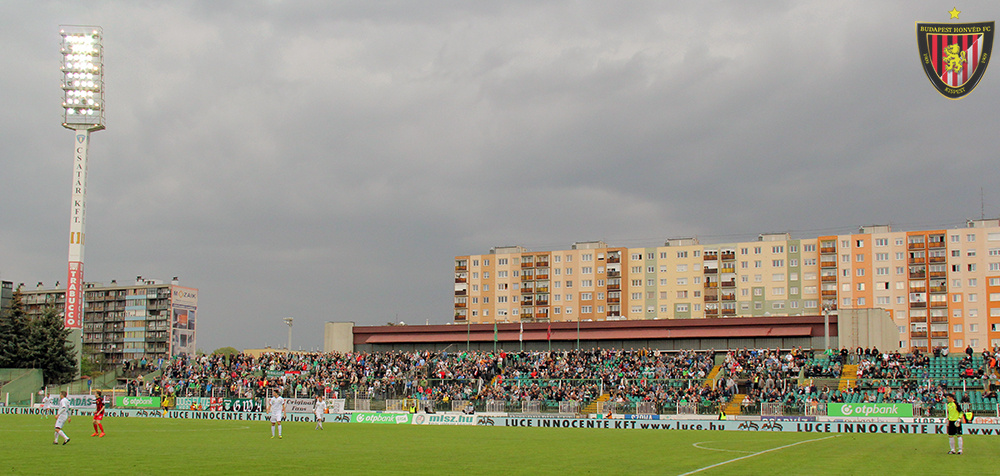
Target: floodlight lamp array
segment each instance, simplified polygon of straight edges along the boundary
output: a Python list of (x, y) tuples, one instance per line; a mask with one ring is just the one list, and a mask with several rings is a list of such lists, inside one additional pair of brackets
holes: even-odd
[(103, 128), (104, 105), (103, 90), (103, 58), (102, 33), (99, 28), (83, 27), (65, 28), (60, 31), (62, 38), (61, 50), (63, 57), (61, 70), (63, 74), (62, 88), (64, 92), (62, 107), (64, 111), (64, 126), (75, 128), (81, 125), (87, 128)]

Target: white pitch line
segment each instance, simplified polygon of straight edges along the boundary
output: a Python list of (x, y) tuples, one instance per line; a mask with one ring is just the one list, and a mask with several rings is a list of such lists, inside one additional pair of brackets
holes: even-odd
[(680, 476), (686, 476), (724, 465), (730, 463), (757, 456), (763, 454), (787, 448), (801, 444), (829, 439), (837, 437), (841, 435), (833, 435), (827, 437), (802, 441), (762, 451), (750, 454), (701, 468), (679, 475)]
[(691, 444), (693, 447), (705, 450), (718, 451), (728, 452), (747, 453), (752, 453), (752, 451), (736, 450), (714, 448), (699, 446), (704, 443), (710, 443), (715, 441), (704, 441)]

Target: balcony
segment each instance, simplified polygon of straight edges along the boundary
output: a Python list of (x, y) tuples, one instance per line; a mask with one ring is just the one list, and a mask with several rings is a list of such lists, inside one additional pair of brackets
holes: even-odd
[(607, 262), (610, 263), (620, 263), (621, 259), (620, 255), (615, 254), (613, 255), (609, 255), (607, 258)]
[(912, 242), (908, 244), (908, 249), (914, 250), (915, 249), (926, 249), (927, 245), (923, 242), (919, 242), (913, 243)]
[(736, 259), (735, 252), (722, 252), (721, 254), (721, 258), (722, 260), (731, 261)]
[(721, 274), (722, 273), (735, 273), (736, 271), (737, 270), (733, 267), (724, 267), (720, 269)]
[(619, 298), (615, 298), (609, 297), (607, 300), (608, 303), (620, 303), (621, 301), (621, 299)]
[(833, 247), (821, 247), (820, 249), (820, 253), (823, 254), (835, 254), (836, 252), (836, 248), (835, 246)]
[(946, 316), (931, 316), (930, 318), (930, 322), (935, 323), (947, 323), (948, 321), (948, 317)]
[(947, 292), (947, 287), (945, 286), (930, 286), (930, 292), (941, 293)]
[(908, 263), (911, 264), (925, 264), (925, 258), (923, 257), (911, 257), (909, 258), (908, 259)]
[(910, 337), (913, 338), (926, 338), (927, 336), (927, 332), (925, 331), (911, 331), (910, 333)]
[(718, 283), (716, 282), (705, 282), (704, 284), (704, 288), (716, 288), (718, 287)]
[(736, 283), (735, 280), (728, 280), (730, 281), (725, 281), (721, 282), (721, 287), (726, 288), (731, 288), (736, 287)]
[(547, 293), (549, 292), (549, 288), (546, 286), (540, 286), (535, 288), (535, 292), (538, 293)]
[(617, 270), (608, 270), (607, 272), (607, 276), (610, 277), (619, 277), (621, 276), (621, 272)]
[(456, 296), (463, 296), (467, 295), (467, 290), (456, 290), (455, 293)]
[(547, 268), (549, 266), (549, 262), (547, 261), (539, 261), (535, 263), (535, 267)]
[(534, 263), (532, 262), (522, 262), (521, 265), (522, 268), (529, 268), (534, 267)]
[(930, 303), (930, 307), (933, 308), (946, 308), (948, 307), (948, 303), (944, 301), (935, 301)]
[(621, 287), (620, 284), (607, 284), (607, 289), (610, 290), (620, 290)]
[(927, 322), (927, 318), (924, 316), (910, 316), (909, 322), (914, 323), (923, 323)]
[(467, 306), (467, 304), (465, 303), (455, 303), (455, 308), (466, 308)]
[(931, 263), (944, 263), (947, 261), (947, 257), (933, 256), (928, 258), (928, 262)]
[(736, 314), (736, 310), (734, 309), (723, 309), (720, 313), (724, 316), (735, 316)]
[(529, 294), (534, 293), (534, 288), (521, 288), (521, 294)]
[(547, 274), (539, 274), (535, 275), (535, 277), (536, 280), (545, 280), (549, 279), (549, 275)]
[(836, 282), (837, 280), (837, 276), (821, 276), (820, 279), (821, 282)]
[(456, 271), (465, 271), (467, 270), (467, 266), (465, 265), (456, 265), (455, 268)]
[(932, 241), (928, 243), (928, 248), (943, 248), (946, 246), (945, 245), (944, 241)]
[(916, 293), (922, 293), (926, 292), (926, 288), (922, 286), (920, 287), (911, 287), (909, 288), (909, 292)]
[(837, 291), (835, 290), (822, 290), (821, 292), (821, 296), (824, 297), (836, 297), (837, 295)]
[(707, 302), (718, 302), (719, 299), (717, 295), (707, 295), (707, 293), (704, 297), (704, 301)]
[(734, 293), (725, 293), (721, 294), (721, 299), (724, 301), (735, 301), (736, 299), (736, 294)]
[(704, 274), (716, 274), (718, 273), (718, 269), (716, 268), (711, 268), (705, 267), (703, 270)]
[(821, 261), (820, 263), (820, 267), (823, 268), (836, 268), (837, 266), (837, 262), (835, 261)]
[(948, 332), (946, 331), (933, 331), (930, 333), (932, 338), (947, 338), (948, 336)]
[(926, 302), (910, 302), (908, 306), (912, 309), (920, 309), (928, 307)]
[(718, 254), (716, 253), (705, 253), (702, 258), (706, 261), (718, 260)]
[(909, 274), (909, 278), (926, 278), (926, 275), (927, 276), (925, 271), (911, 271)]
[(455, 283), (465, 283), (467, 282), (467, 278), (461, 277), (456, 277), (455, 279)]
[(936, 277), (940, 278), (941, 277), (946, 277), (948, 272), (944, 271), (930, 271), (929, 276), (933, 278)]
[(705, 311), (705, 315), (708, 316), (718, 316), (718, 309), (706, 309)]

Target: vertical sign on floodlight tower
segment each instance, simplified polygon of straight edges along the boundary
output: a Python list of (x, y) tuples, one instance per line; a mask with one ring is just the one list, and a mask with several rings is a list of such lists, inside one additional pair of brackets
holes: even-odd
[(84, 306), (83, 265), (84, 257), (88, 145), (90, 132), (104, 129), (103, 64), (102, 31), (100, 27), (86, 26), (62, 26), (60, 30), (63, 80), (63, 126), (75, 131), (73, 162), (71, 212), (69, 242), (67, 288), (65, 297), (64, 326), (71, 330), (70, 340), (77, 352), (78, 364), (82, 356), (82, 326)]

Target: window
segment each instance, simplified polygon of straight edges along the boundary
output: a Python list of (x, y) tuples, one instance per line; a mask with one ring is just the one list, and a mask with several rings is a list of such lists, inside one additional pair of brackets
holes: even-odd
[(566, 307), (565, 310), (565, 314), (569, 315), (572, 314), (573, 314), (573, 308), (571, 307)]
[(772, 281), (775, 282), (781, 282), (785, 281), (785, 275), (782, 273), (774, 273), (776, 274), (772, 274)]
[(861, 298), (857, 298), (857, 306), (865, 306), (866, 304), (866, 299), (863, 297), (859, 297)]
[(581, 261), (593, 261), (593, 254), (591, 253), (581, 254)]
[(754, 254), (760, 254), (762, 248), (759, 246), (755, 247), (754, 248)]
[(762, 267), (762, 261), (758, 260), (754, 261), (754, 266), (755, 268), (759, 268)]
[(784, 267), (784, 260), (778, 259), (776, 260), (772, 260), (772, 267)]
[(889, 253), (876, 253), (875, 256), (875, 260), (878, 261), (888, 261), (889, 259)]
[(677, 258), (687, 258), (688, 256), (688, 251), (678, 251), (676, 254)]
[(688, 291), (684, 290), (685, 291), (676, 291), (676, 297), (679, 299), (686, 299), (688, 296)]
[(631, 272), (635, 274), (638, 274), (642, 272), (642, 267), (640, 266), (632, 266), (631, 268)]
[(631, 255), (631, 260), (640, 260), (642, 259), (642, 255), (638, 253), (634, 253), (632, 254)]
[(564, 274), (567, 275), (572, 275), (573, 273), (573, 269), (568, 267), (564, 269)]
[(803, 259), (803, 266), (809, 267), (813, 267), (816, 266), (817, 260), (814, 258), (807, 258)]
[(676, 304), (675, 308), (676, 312), (681, 313), (688, 312), (689, 310), (689, 305), (687, 304)]
[(784, 246), (772, 246), (772, 253), (783, 253), (784, 251)]
[(500, 278), (507, 278), (508, 276), (508, 271), (504, 270), (502, 270), (497, 272), (497, 277)]
[(646, 273), (655, 273), (655, 266), (647, 266), (646, 269)]
[(975, 333), (973, 332), (978, 332), (978, 324), (969, 324), (969, 332)]
[(864, 247), (864, 240), (856, 240), (856, 248), (860, 248)]
[(971, 249), (967, 250), (967, 256), (970, 257), (975, 257), (976, 255), (976, 250), (974, 249)]
[(803, 247), (803, 252), (815, 252), (816, 250), (816, 245), (814, 244), (804, 244)]
[(878, 267), (880, 268), (876, 268), (876, 275), (881, 276), (885, 276), (889, 275), (889, 268), (887, 267)]
[(950, 241), (954, 243), (956, 243), (960, 241), (960, 236), (956, 234), (957, 235), (950, 235)]
[(977, 297), (978, 297), (976, 293), (970, 293), (968, 296), (968, 302), (977, 302)]
[(580, 296), (581, 300), (592, 300), (592, 293), (581, 293)]
[(792, 267), (797, 267), (798, 265), (798, 259), (790, 259), (789, 262), (789, 266)]
[(676, 267), (677, 272), (687, 272), (688, 268), (688, 265), (686, 264), (678, 264)]
[(860, 291), (864, 291), (865, 289), (865, 283), (857, 283), (857, 290)]
[(688, 284), (688, 278), (684, 277), (686, 278), (677, 278), (677, 285), (683, 286)]
[(592, 306), (588, 306), (581, 306), (581, 308), (580, 312), (583, 313), (592, 313)]
[(593, 267), (587, 266), (583, 267), (581, 269), (582, 274), (593, 274)]
[(865, 269), (863, 268), (857, 268), (856, 271), (856, 275), (859, 276), (864, 276), (865, 274)]
[(569, 280), (565, 281), (565, 287), (568, 288), (572, 288), (573, 286), (573, 282), (572, 280)]
[(667, 267), (666, 265), (660, 265), (659, 272), (662, 273), (666, 273), (668, 272)]
[(971, 287), (973, 287), (977, 286), (977, 279), (975, 278), (970, 278), (968, 281), (968, 285)]
[(785, 288), (783, 287), (774, 287), (776, 288), (772, 288), (772, 295), (775, 296), (784, 296), (785, 294)]
[(879, 305), (890, 305), (890, 298), (887, 296), (878, 296), (880, 297), (876, 297), (876, 304)]
[(876, 247), (883, 247), (888, 246), (888, 239), (886, 238), (878, 238), (874, 240), (874, 243)]
[(967, 241), (970, 242), (975, 242), (976, 236), (977, 235), (972, 234), (968, 234), (967, 237)]

